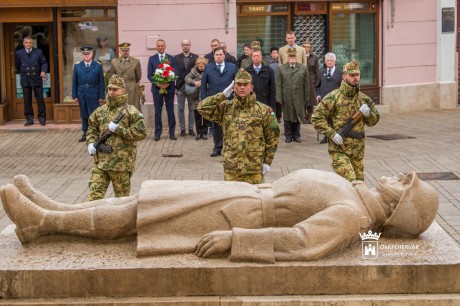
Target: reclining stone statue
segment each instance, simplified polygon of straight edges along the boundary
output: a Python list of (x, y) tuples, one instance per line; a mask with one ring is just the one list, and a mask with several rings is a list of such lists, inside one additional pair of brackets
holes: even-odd
[(271, 263), (278, 261), (314, 260), (339, 252), (357, 241), (360, 233), (369, 231), (383, 232), (383, 235), (416, 236), (425, 231), (436, 217), (439, 201), (437, 191), (429, 184), (420, 180), (413, 171), (397, 177), (382, 177), (375, 188), (368, 189), (362, 182), (350, 182), (335, 173), (309, 169), (302, 169), (289, 174), (271, 184), (252, 185), (244, 182), (152, 180), (144, 182), (138, 194), (129, 197), (104, 199), (80, 204), (63, 204), (52, 200), (33, 188), (25, 175), (19, 175), (14, 178), (14, 183), (2, 186), (0, 192), (3, 205), (8, 216), (16, 225), (16, 233), (22, 244), (30, 243), (42, 236), (56, 234), (74, 235), (95, 239), (113, 239), (137, 235), (137, 256), (194, 253), (201, 257), (218, 257), (227, 256), (233, 261), (247, 261)]

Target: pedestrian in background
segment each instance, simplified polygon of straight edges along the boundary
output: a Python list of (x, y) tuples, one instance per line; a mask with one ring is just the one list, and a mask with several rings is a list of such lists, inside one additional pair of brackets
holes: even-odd
[[(241, 181), (253, 184), (259, 184), (264, 182), (264, 174), (269, 171), (277, 149), (279, 134), (279, 127), (269, 107), (257, 101), (253, 88), (251, 76), (248, 72), (241, 68), (236, 75), (235, 80), (221, 92), (207, 98), (199, 103), (198, 110), (206, 119), (221, 123), (224, 141), (224, 181)], [(235, 96), (230, 98), (235, 90)]]
[[(272, 47), (270, 50), (270, 56), (268, 60), (269, 62), (269, 66), (274, 72), (276, 77), (276, 73), (279, 65), (279, 49), (276, 47)], [(275, 110), (277, 121), (279, 123), (281, 123), (282, 113), (282, 107), (280, 103), (276, 102), (275, 105), (276, 109)]]
[(210, 63), (214, 62), (214, 50), (219, 47), (220, 47), (220, 43), (218, 39), (215, 38), (211, 40), (211, 52), (203, 56), (208, 60), (208, 63)]
[(194, 110), (194, 114), (196, 130), (196, 140), (201, 140), (199, 139), (208, 140), (208, 130), (211, 123), (200, 114), (197, 109), (197, 106), (200, 101), (200, 94), (202, 75), (207, 64), (208, 64), (208, 60), (203, 57), (198, 57), (195, 62), (195, 66), (191, 70), (189, 74), (185, 78), (185, 83), (186, 91), (194, 87), (196, 89), (188, 94), (186, 93), (189, 100), (189, 106)]
[(94, 47), (88, 46), (82, 46), (80, 49), (84, 60), (79, 63), (74, 65), (72, 81), (72, 98), (79, 103), (80, 113), (82, 124), (82, 129), (83, 133), (81, 137), (78, 141), (82, 142), (86, 141), (86, 133), (88, 129), (88, 117), (104, 102), (105, 94), (105, 87), (103, 70), (101, 64), (92, 60), (93, 55), (92, 51)]
[(237, 61), (236, 58), (229, 53), (227, 51), (227, 46), (225, 42), (221, 41), (220, 40), (219, 45), (224, 51), (225, 55), (225, 61), (231, 63), (235, 65), (237, 65)]
[(142, 111), (140, 100), (140, 96), (139, 83), (142, 75), (140, 61), (136, 58), (130, 56), (130, 43), (125, 42), (118, 45), (121, 56), (112, 60), (109, 73), (109, 78), (114, 74), (119, 75), (125, 81), (127, 94), (128, 94), (128, 104), (135, 106), (141, 113)]
[[(378, 123), (380, 116), (371, 98), (360, 91), (360, 70), (358, 62), (354, 60), (345, 64), (343, 68), (342, 81), (339, 89), (332, 91), (324, 97), (315, 109), (312, 119), (316, 130), (328, 138), (328, 151), (332, 160), (332, 167), (335, 172), (350, 181), (360, 180), (364, 182), (365, 125), (369, 126), (373, 126)], [(353, 117), (358, 111), (362, 114), (354, 125), (351, 131), (345, 135), (341, 135), (338, 133), (342, 127), (344, 127), (348, 119)]]
[(238, 58), (237, 63), (237, 67), (240, 68), (241, 68), (241, 64), (243, 60), (249, 57), (250, 57), (251, 53), (251, 48), (250, 44), (246, 43), (245, 45), (244, 43), (242, 50), (243, 48), (243, 54)]
[(177, 68), (177, 74), (178, 78), (176, 81), (177, 109), (178, 113), (179, 126), (181, 131), (179, 136), (186, 136), (185, 109), (185, 101), (187, 98), (188, 106), (188, 132), (190, 136), (196, 136), (194, 129), (195, 118), (194, 117), (194, 110), (191, 106), (191, 102), (190, 98), (186, 95), (185, 90), (185, 78), (190, 72), (195, 65), (196, 60), (198, 56), (190, 51), (191, 47), (191, 43), (189, 39), (184, 39), (181, 43), (182, 53), (175, 55), (175, 60)]
[(33, 38), (27, 35), (23, 40), (23, 44), (24, 48), (18, 49), (15, 53), (15, 67), (20, 76), (20, 82), (22, 89), (24, 101), (24, 116), (26, 120), (24, 126), (34, 125), (34, 113), (32, 105), (32, 90), (37, 101), (38, 113), (37, 117), (41, 125), (46, 125), (46, 107), (43, 94), (43, 79), (47, 79), (48, 64), (42, 50), (33, 47)]
[[(124, 80), (119, 76), (115, 74), (109, 79), (107, 99), (106, 104), (96, 109), (89, 119), (89, 126), (87, 135), (88, 151), (90, 155), (94, 156), (94, 164), (92, 170), (91, 178), (89, 182), (89, 201), (105, 198), (104, 196), (111, 181), (113, 188), (116, 197), (122, 197), (129, 196), (131, 188), (130, 180), (135, 169), (137, 146), (136, 142), (144, 139), (147, 134), (145, 123), (143, 116), (136, 107), (128, 104), (128, 97)], [(111, 148), (111, 152), (107, 152), (98, 151), (95, 145), (101, 135), (108, 131), (113, 134), (104, 143)], [(115, 118), (121, 113), (125, 114), (118, 123), (114, 122)]]
[(320, 69), (319, 79), (316, 88), (316, 97), (318, 103), (322, 98), (332, 91), (339, 88), (342, 81), (342, 72), (340, 69), (336, 69), (336, 55), (333, 53), (327, 53), (325, 56), (325, 63), (326, 67)]
[(286, 33), (285, 39), (287, 43), (287, 44), (279, 49), (279, 61), (280, 65), (282, 65), (288, 63), (288, 56), (289, 58), (288, 51), (290, 49), (296, 49), (296, 53), (297, 63), (301, 64), (306, 65), (306, 56), (305, 49), (304, 49), (300, 46), (296, 44), (296, 36), (294, 32), (293, 31), (289, 31), (287, 32)]
[(297, 52), (296, 48), (288, 48), (288, 62), (280, 66), (277, 71), (276, 78), (276, 82), (277, 86), (276, 91), (276, 99), (282, 106), (285, 135), (285, 142), (289, 143), (293, 141), (299, 143), (301, 142), (300, 131), (300, 124), (305, 118), (305, 101), (310, 97), (310, 83), (309, 74), (306, 66), (297, 62)]

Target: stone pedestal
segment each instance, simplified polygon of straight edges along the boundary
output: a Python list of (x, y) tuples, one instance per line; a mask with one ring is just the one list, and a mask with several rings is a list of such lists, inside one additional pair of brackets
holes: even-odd
[(314, 262), (281, 262), (274, 264), (236, 263), (223, 259), (202, 259), (191, 254), (156, 257), (136, 257), (136, 239), (102, 242), (67, 236), (55, 236), (43, 237), (26, 247), (21, 246), (13, 231), (0, 234), (0, 258), (1, 304), (27, 304), (32, 301), (38, 304), (93, 304), (104, 305), (125, 304), (182, 305), (287, 305), (293, 302), (297, 305), (395, 305), (460, 305), (460, 246), (436, 223), (418, 239), (394, 239), (380, 238), (378, 258), (371, 260), (363, 259), (361, 241), (342, 253)]

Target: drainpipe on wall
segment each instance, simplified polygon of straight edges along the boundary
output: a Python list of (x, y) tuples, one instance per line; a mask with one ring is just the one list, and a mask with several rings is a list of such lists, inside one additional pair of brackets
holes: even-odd
[(229, 0), (224, 0), (224, 7), (225, 23), (225, 28), (226, 34), (228, 34), (229, 28)]

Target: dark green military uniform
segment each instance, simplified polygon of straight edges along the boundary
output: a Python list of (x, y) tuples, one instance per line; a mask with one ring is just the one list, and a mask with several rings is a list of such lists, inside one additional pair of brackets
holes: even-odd
[[(122, 109), (125, 114), (114, 134), (104, 143), (112, 147), (113, 152), (109, 153), (97, 152), (94, 158), (95, 162), (93, 167), (92, 174), (89, 184), (90, 191), (89, 196), (90, 201), (103, 198), (111, 181), (116, 197), (128, 196), (130, 192), (130, 179), (135, 168), (136, 152), (136, 142), (145, 138), (147, 134), (145, 122), (143, 117), (136, 107), (127, 104), (128, 98), (127, 93), (119, 96), (107, 96), (106, 100), (106, 104), (97, 108), (89, 118), (89, 126), (87, 134), (87, 144), (94, 143), (107, 131), (109, 123), (114, 120)], [(124, 88), (124, 81), (117, 75), (113, 75), (110, 79), (108, 87), (119, 88)]]
[[(328, 151), (332, 159), (332, 167), (336, 173), (350, 181), (359, 180), (364, 181), (364, 158), (365, 146), (364, 137), (365, 125), (370, 126), (374, 126), (379, 120), (380, 116), (375, 106), (369, 97), (360, 91), (359, 86), (354, 87), (342, 81), (339, 89), (333, 91), (324, 97), (315, 109), (312, 117), (312, 121), (317, 131), (328, 137)], [(345, 125), (346, 121), (356, 113), (364, 103), (367, 103), (371, 110), (369, 117), (365, 118), (364, 116), (355, 124), (352, 130), (356, 134), (343, 137), (343, 143), (346, 148), (345, 153), (341, 147), (333, 142), (332, 139), (339, 130)], [(350, 73), (359, 72), (359, 67), (355, 61), (345, 65), (344, 69)], [(347, 69), (352, 64), (351, 70)]]
[[(208, 97), (199, 103), (198, 110), (205, 119), (221, 123), (223, 135), (224, 179), (240, 181), (256, 184), (263, 182), (263, 164), (271, 165), (277, 148), (280, 130), (276, 119), (273, 115), (269, 107), (257, 101), (255, 93), (251, 93), (248, 97), (241, 97), (235, 96), (231, 101), (227, 100), (223, 93)], [(236, 82), (251, 82), (251, 76), (243, 69), (238, 72), (235, 79)]]

